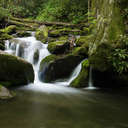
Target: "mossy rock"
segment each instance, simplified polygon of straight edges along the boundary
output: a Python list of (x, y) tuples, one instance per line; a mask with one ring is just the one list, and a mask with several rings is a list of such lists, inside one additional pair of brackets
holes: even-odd
[(15, 25), (11, 25), (9, 26), (4, 29), (2, 29), (3, 32), (8, 34), (12, 34), (16, 33), (17, 27)]
[(67, 52), (70, 48), (70, 46), (69, 42), (65, 41), (55, 41), (57, 42), (52, 42), (48, 44), (48, 49), (50, 53), (55, 54), (63, 54)]
[(80, 63), (83, 58), (80, 56), (71, 55), (59, 56), (51, 55), (42, 60), (41, 65), (40, 63), (39, 77), (41, 81), (46, 82), (51, 82), (55, 81), (59, 79), (68, 78), (71, 74), (76, 66)]
[(17, 37), (27, 37), (31, 36), (31, 33), (24, 31), (21, 31), (17, 32), (16, 36), (17, 34)]
[(84, 60), (82, 63), (82, 67), (80, 72), (78, 76), (77, 75), (77, 79), (76, 77), (71, 83), (70, 86), (73, 87), (78, 88), (87, 87), (88, 86), (89, 72), (89, 64), (88, 60)]
[(39, 40), (44, 43), (47, 43), (48, 39), (48, 28), (44, 25), (42, 26), (38, 29), (36, 31), (35, 38), (36, 36), (37, 40)]
[(88, 43), (87, 36), (79, 36), (81, 37), (77, 38), (76, 43), (77, 46), (81, 46), (86, 43)]
[(32, 65), (24, 60), (18, 57), (11, 55), (8, 54), (4, 52), (0, 51), (0, 82), (2, 83), (6, 82), (4, 83), (9, 83), (8, 85), (12, 86), (21, 85), (25, 85), (34, 81), (34, 73)]
[(12, 36), (11, 36), (3, 31), (4, 30), (0, 29), (0, 42), (1, 42), (5, 40), (12, 39), (14, 37)]
[(71, 54), (78, 55), (82, 56), (86, 58), (88, 57), (88, 48), (86, 47), (78, 47), (74, 48), (75, 49), (71, 52), (73, 53)]

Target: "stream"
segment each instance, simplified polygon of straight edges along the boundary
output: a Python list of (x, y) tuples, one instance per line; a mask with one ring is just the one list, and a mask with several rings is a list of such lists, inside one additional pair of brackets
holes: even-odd
[[(18, 56), (22, 57), (26, 60), (32, 63), (34, 69), (35, 75), (35, 82), (25, 86), (14, 89), (17, 95), (16, 97), (8, 101), (0, 101), (0, 128), (128, 128), (128, 109), (127, 111), (128, 105), (128, 88), (116, 90), (111, 89), (107, 90), (95, 89), (92, 82), (91, 75), (89, 80), (89, 89), (76, 89), (67, 87), (73, 79), (77, 77), (81, 69), (81, 63), (79, 64), (69, 78), (65, 80), (61, 80), (54, 83), (43, 83), (39, 81), (38, 75), (39, 67), (41, 60), (50, 54), (47, 49), (47, 44), (43, 44), (39, 41), (36, 40), (34, 36), (23, 38), (17, 38), (12, 42), (6, 40), (6, 48), (5, 52)], [(35, 64), (34, 58), (34, 54), (38, 50), (39, 54), (39, 58)], [(91, 68), (89, 73), (91, 74)]]

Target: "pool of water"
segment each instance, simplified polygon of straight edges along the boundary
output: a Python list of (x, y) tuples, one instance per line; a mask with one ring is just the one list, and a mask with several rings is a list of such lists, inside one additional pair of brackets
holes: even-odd
[[(84, 89), (80, 90), (68, 91), (60, 91), (63, 93), (53, 92), (48, 92), (35, 90), (33, 89), (19, 88), (14, 91), (18, 94), (15, 98), (8, 101), (0, 101), (0, 128), (128, 128), (128, 89), (112, 90), (88, 90)], [(68, 90), (67, 86), (65, 88)], [(66, 90), (64, 89), (62, 88), (62, 90)]]

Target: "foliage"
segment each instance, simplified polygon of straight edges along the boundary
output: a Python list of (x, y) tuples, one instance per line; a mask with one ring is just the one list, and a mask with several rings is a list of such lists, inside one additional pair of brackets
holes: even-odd
[(0, 8), (0, 21), (4, 20), (4, 18), (9, 16), (9, 14), (8, 10), (1, 7)]
[(37, 16), (37, 20), (46, 21), (44, 20), (53, 21), (72, 21), (73, 23), (77, 23), (85, 19), (85, 14), (87, 11), (87, 7), (88, 1), (86, 0), (1, 0), (0, 2), (0, 6), (9, 10), (9, 11), (13, 16), (20, 17), (27, 17), (36, 18)]
[(113, 50), (113, 51), (110, 57), (109, 58), (110, 61), (117, 72), (121, 74), (121, 73), (128, 72), (128, 37), (126, 36), (120, 36), (119, 40), (118, 41), (119, 45), (120, 43), (120, 47)]
[(52, 21), (72, 21), (74, 23), (79, 23), (77, 22), (84, 20), (86, 16), (85, 15), (87, 11), (87, 0), (50, 0), (44, 4), (42, 8), (44, 8), (40, 13), (37, 18), (38, 20), (42, 20), (45, 21), (47, 20)]

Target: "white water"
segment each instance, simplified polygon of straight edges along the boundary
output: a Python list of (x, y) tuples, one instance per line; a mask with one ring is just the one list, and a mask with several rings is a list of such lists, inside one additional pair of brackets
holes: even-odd
[(92, 71), (92, 67), (90, 67), (89, 72), (89, 78), (88, 87), (84, 89), (94, 90), (92, 89), (97, 89), (97, 88), (93, 86)]
[[(73, 81), (71, 80), (73, 80), (77, 77), (81, 69), (81, 63), (78, 65), (72, 74), (69, 78), (70, 79), (64, 80), (66, 81), (61, 80), (57, 82), (53, 83), (43, 83), (39, 80), (38, 75), (39, 68), (41, 60), (45, 58), (46, 56), (50, 55), (49, 51), (47, 49), (48, 44), (44, 44), (37, 40), (36, 39), (34, 36), (33, 32), (31, 37), (19, 38), (15, 38), (14, 40), (10, 41), (7, 40), (5, 44), (5, 52), (18, 56), (22, 53), (21, 57), (22, 57), (33, 65), (33, 67), (35, 74), (35, 78), (34, 83), (30, 84), (27, 86), (22, 87), (21, 89), (26, 89), (30, 90), (41, 91), (49, 93), (60, 93), (71, 92), (69, 93), (80, 92), (76, 89), (64, 87), (67, 86)], [(39, 57), (39, 58), (36, 64), (34, 64), (34, 54), (38, 49)]]

